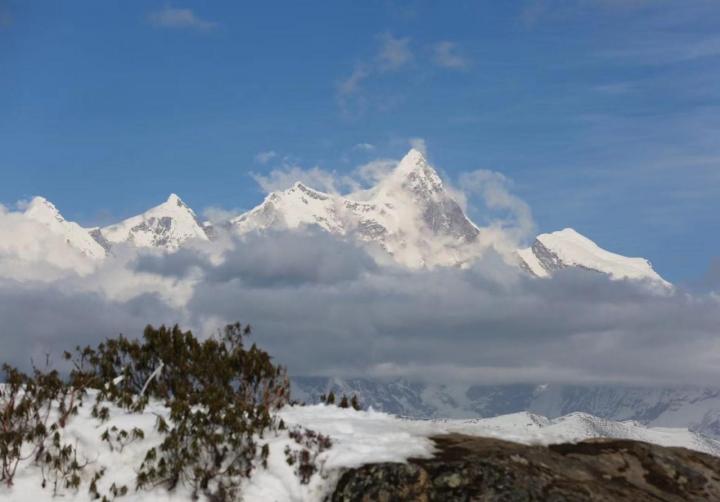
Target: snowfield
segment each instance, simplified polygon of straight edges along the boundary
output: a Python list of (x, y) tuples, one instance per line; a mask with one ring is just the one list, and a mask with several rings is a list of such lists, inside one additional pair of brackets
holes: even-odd
[[(259, 465), (241, 490), (245, 501), (319, 501), (332, 491), (342, 469), (374, 462), (401, 462), (410, 457), (430, 457), (433, 453), (431, 436), (448, 433), (459, 433), (503, 439), (528, 444), (546, 444), (581, 441), (585, 439), (602, 437), (632, 439), (667, 446), (680, 446), (714, 455), (720, 456), (720, 442), (679, 428), (648, 428), (634, 422), (614, 422), (579, 413), (552, 420), (528, 413), (519, 413), (492, 418), (472, 420), (410, 420), (371, 410), (359, 411), (323, 405), (285, 407), (278, 413), (290, 429), (300, 425), (331, 437), (334, 446), (318, 455), (321, 474), (315, 474), (308, 485), (303, 485), (285, 460), (285, 447), (298, 448), (285, 431), (269, 433), (259, 442), (270, 446), (270, 455), (266, 469)], [(171, 493), (162, 488), (135, 492), (136, 468), (142, 461), (148, 449), (158, 445), (162, 439), (154, 428), (158, 414), (167, 418), (168, 410), (159, 403), (152, 403), (140, 414), (127, 412), (109, 404), (111, 419), (103, 424), (89, 415), (95, 397), (91, 394), (63, 432), (63, 441), (77, 446), (79, 462), (87, 463), (79, 491), (60, 489), (56, 497), (82, 501), (91, 500), (88, 490), (89, 481), (95, 471), (105, 468), (107, 473), (98, 483), (99, 492), (106, 494), (112, 484), (128, 486), (128, 493), (122, 500), (134, 501), (191, 500), (190, 489), (181, 486)], [(20, 464), (13, 487), (0, 486), (0, 501), (35, 501), (53, 500), (52, 481), (43, 489), (41, 469), (27, 460)], [(128, 430), (137, 427), (144, 431), (145, 436), (113, 451), (100, 437), (105, 430), (114, 426)]]

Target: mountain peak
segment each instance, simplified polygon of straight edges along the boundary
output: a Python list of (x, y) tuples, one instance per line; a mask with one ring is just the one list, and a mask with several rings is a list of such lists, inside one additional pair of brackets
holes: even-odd
[(442, 197), (444, 190), (442, 180), (435, 169), (428, 162), (424, 155), (418, 150), (413, 148), (403, 157), (390, 175), (380, 182), (377, 187), (380, 194), (388, 194), (400, 192), (410, 193), (415, 197)]
[(300, 181), (296, 181), (290, 188), (290, 190), (295, 189), (295, 190), (299, 190), (305, 192), (309, 191), (316, 192), (318, 192), (317, 191), (309, 187), (302, 182)]
[(545, 277), (562, 268), (575, 267), (587, 269), (605, 273), (613, 279), (646, 279), (668, 288), (672, 286), (656, 273), (647, 259), (636, 257), (628, 257), (611, 252), (600, 247), (593, 241), (571, 228), (567, 227), (562, 230), (538, 235), (532, 247), (517, 251), (526, 266), (534, 275)]
[(427, 169), (433, 170), (429, 165), (424, 155), (418, 150), (412, 147), (405, 156), (401, 160), (396, 168), (397, 171), (408, 172)]
[(24, 212), (26, 216), (37, 221), (46, 222), (56, 221), (60, 222), (64, 221), (64, 219), (55, 205), (45, 198), (41, 196), (35, 196), (27, 206)]
[(24, 214), (26, 217), (46, 227), (51, 233), (62, 236), (68, 245), (78, 250), (85, 255), (91, 258), (101, 258), (105, 256), (105, 251), (95, 240), (88, 231), (76, 223), (65, 219), (55, 205), (45, 198), (40, 196), (35, 196), (30, 202), (25, 209)]
[(186, 206), (184, 203), (177, 194), (173, 193), (171, 193), (168, 198), (166, 202), (169, 204), (173, 204), (179, 206)]
[(101, 229), (100, 234), (104, 240), (111, 244), (128, 242), (140, 247), (155, 247), (173, 250), (178, 248), (183, 242), (189, 239), (208, 240), (207, 235), (197, 218), (193, 210), (182, 201), (178, 195), (171, 193), (167, 200), (139, 215), (131, 217), (119, 223)]

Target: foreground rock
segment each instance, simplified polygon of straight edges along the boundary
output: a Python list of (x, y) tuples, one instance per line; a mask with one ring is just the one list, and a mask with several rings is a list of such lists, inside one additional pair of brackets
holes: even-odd
[(346, 471), (342, 476), (330, 500), (338, 502), (363, 501), (600, 501), (720, 501), (720, 458), (682, 448), (670, 448), (629, 440), (594, 440), (573, 444), (552, 445), (548, 447), (523, 445), (495, 439), (452, 434), (433, 438), (439, 450), (433, 459), (411, 459), (407, 464), (393, 463), (372, 464)]

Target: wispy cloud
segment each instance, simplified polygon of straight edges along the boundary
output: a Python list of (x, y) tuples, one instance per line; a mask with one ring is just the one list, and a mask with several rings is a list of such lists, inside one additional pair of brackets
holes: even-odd
[[(398, 38), (389, 33), (385, 33), (377, 36), (378, 44), (377, 51), (371, 59), (356, 63), (350, 75), (340, 81), (337, 85), (337, 100), (344, 114), (353, 111), (364, 111), (368, 101), (362, 96), (363, 84), (370, 79), (379, 77), (386, 74), (396, 72), (409, 66), (414, 58), (410, 37)], [(384, 100), (380, 107), (385, 106), (388, 100)]]
[(269, 150), (267, 151), (263, 151), (256, 154), (254, 158), (255, 162), (265, 165), (273, 159), (276, 158), (278, 154), (273, 150)]
[(369, 143), (363, 142), (364, 143), (359, 143), (354, 145), (352, 149), (356, 151), (359, 151), (370, 152), (376, 149), (374, 145)]
[(409, 143), (411, 147), (420, 152), (426, 156), (427, 154), (427, 148), (426, 141), (422, 138), (414, 137), (409, 139)]
[(277, 191), (285, 190), (293, 186), (296, 182), (300, 182), (311, 188), (325, 192), (334, 194), (339, 193), (345, 188), (355, 189), (358, 185), (348, 177), (340, 175), (336, 172), (323, 169), (318, 166), (310, 168), (304, 168), (298, 165), (289, 163), (281, 167), (272, 170), (267, 174), (251, 173), (252, 178), (256, 181), (262, 190), (266, 193)]
[(371, 184), (375, 184), (389, 175), (392, 170), (397, 166), (398, 161), (394, 159), (375, 159), (358, 167), (354, 170), (354, 174), (363, 181)]
[(512, 236), (514, 241), (520, 241), (534, 234), (535, 225), (530, 207), (526, 202), (510, 192), (511, 181), (502, 174), (494, 171), (481, 169), (463, 174), (460, 178), (460, 188), (467, 194), (477, 194), (482, 197), (485, 207), (494, 211), (505, 211), (509, 217), (505, 220), (494, 215), (494, 224), (511, 229), (517, 234)]
[(338, 86), (338, 91), (341, 97), (345, 97), (358, 91), (362, 82), (370, 76), (372, 72), (366, 64), (362, 63), (355, 66), (350, 76), (340, 82)]
[(589, 9), (622, 12), (626, 12), (649, 6), (656, 6), (659, 2), (651, 0), (527, 0), (520, 13), (520, 19), (526, 26), (531, 27), (542, 21), (567, 18), (567, 17)]
[(393, 74), (405, 79), (417, 77), (420, 73), (423, 65), (412, 64), (422, 55), (426, 64), (449, 70), (461, 70), (469, 67), (470, 63), (460, 50), (459, 46), (454, 42), (446, 40), (432, 44), (418, 43), (409, 37), (397, 37), (390, 33), (383, 33), (376, 37), (378, 45), (375, 53), (371, 57), (356, 63), (349, 75), (338, 82), (336, 88), (336, 95), (339, 106), (344, 113), (362, 113), (371, 105), (382, 111), (392, 108), (403, 100), (403, 96), (395, 95), (377, 96), (370, 100), (366, 89), (371, 81), (390, 78)]
[(404, 67), (413, 60), (414, 55), (410, 47), (411, 40), (409, 37), (401, 38), (396, 38), (391, 33), (386, 33), (378, 36), (380, 44), (377, 52), (371, 60), (362, 62), (356, 64), (351, 74), (340, 82), (338, 86), (338, 90), (341, 96), (347, 96), (355, 93), (359, 91), (363, 81), (373, 76), (388, 72), (396, 71)]
[(669, 35), (667, 36), (656, 36), (641, 43), (636, 43), (619, 49), (600, 52), (599, 56), (605, 58), (634, 64), (665, 65), (669, 63), (679, 63), (704, 58), (716, 57), (720, 56), (720, 37), (714, 36), (710, 37), (701, 35)]
[(459, 52), (457, 44), (449, 41), (442, 41), (433, 45), (432, 49), (433, 55), (433, 62), (438, 66), (451, 69), (463, 69), (469, 66), (469, 62)]
[(377, 58), (379, 68), (383, 70), (398, 70), (410, 62), (414, 57), (413, 53), (410, 48), (410, 38), (396, 38), (391, 34), (387, 33), (380, 36), (381, 48)]
[(228, 209), (216, 206), (210, 206), (203, 209), (202, 212), (203, 217), (209, 222), (214, 224), (227, 222), (231, 218), (238, 216), (246, 211), (246, 209), (238, 208)]
[(193, 10), (185, 8), (178, 8), (166, 7), (161, 10), (155, 11), (148, 14), (148, 21), (155, 26), (164, 28), (183, 29), (210, 30), (215, 28), (219, 25), (215, 22), (203, 19), (193, 12)]
[[(179, 322), (204, 334), (239, 318), (255, 325), (257, 341), (295, 374), (386, 376), (433, 379), (438, 383), (469, 382), (545, 382), (712, 383), (719, 377), (717, 330), (720, 317), (718, 299), (711, 295), (676, 294), (659, 296), (630, 281), (612, 281), (602, 275), (582, 270), (563, 270), (548, 280), (528, 279), (490, 252), (468, 269), (441, 269), (419, 272), (378, 265), (360, 248), (322, 232), (299, 231), (291, 233), (263, 233), (230, 240), (219, 261), (201, 247), (172, 254), (139, 254), (126, 260), (107, 260), (90, 276), (64, 276), (52, 281), (0, 280), (0, 317), (8, 335), (3, 338), (3, 360), (27, 366), (31, 357), (57, 353), (71, 345), (93, 343), (118, 332), (138, 333), (147, 322)], [(14, 230), (0, 224), (2, 236), (15, 238)], [(123, 296), (107, 294), (106, 288), (122, 288)], [(683, 327), (683, 337), (678, 337), (678, 325)]]

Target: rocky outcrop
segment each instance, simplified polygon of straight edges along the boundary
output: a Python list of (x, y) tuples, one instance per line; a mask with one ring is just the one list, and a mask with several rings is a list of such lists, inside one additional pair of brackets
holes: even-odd
[(366, 465), (343, 473), (330, 500), (334, 502), (377, 501), (632, 501), (720, 501), (720, 458), (681, 448), (670, 448), (629, 440), (597, 440), (548, 446), (529, 446), (495, 439), (457, 435), (448, 435), (433, 438), (438, 448), (436, 455), (430, 459), (412, 459), (407, 463), (383, 463)]

